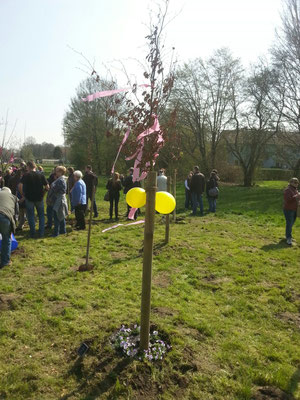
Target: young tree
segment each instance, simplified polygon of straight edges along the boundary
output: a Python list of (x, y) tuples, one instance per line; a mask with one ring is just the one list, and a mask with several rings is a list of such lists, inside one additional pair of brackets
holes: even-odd
[[(135, 155), (135, 167), (148, 172), (146, 184), (146, 205), (144, 239), (143, 270), (141, 308), (141, 321), (140, 344), (142, 350), (147, 350), (149, 346), (150, 312), (151, 304), (151, 287), (155, 209), (156, 177), (156, 172), (154, 172), (154, 165), (160, 150), (171, 126), (173, 127), (174, 123), (170, 122), (159, 126), (157, 118), (161, 116), (166, 108), (170, 95), (174, 80), (173, 63), (168, 70), (165, 69), (162, 51), (163, 45), (163, 33), (166, 23), (166, 19), (168, 10), (169, 0), (165, 0), (162, 7), (159, 7), (157, 22), (150, 25), (150, 32), (147, 38), (149, 46), (149, 52), (146, 58), (148, 65), (148, 70), (144, 72), (144, 77), (149, 80), (149, 90), (145, 90), (142, 94), (142, 99), (136, 101), (129, 99), (126, 101), (127, 109), (126, 115), (120, 116), (120, 121), (126, 126), (130, 126), (132, 134), (127, 146)], [(143, 139), (139, 140), (141, 133), (143, 133)]]
[(282, 113), (282, 120), (285, 126), (285, 130), (281, 134), (282, 141), (293, 150), (293, 155), (289, 150), (288, 153), (287, 163), (291, 165), (294, 171), (295, 176), (300, 176), (300, 0), (285, 0), (285, 6), (281, 18), (282, 27), (277, 31), (277, 41), (271, 51), (273, 59), (273, 68), (277, 78), (273, 88), (271, 99), (278, 113)]

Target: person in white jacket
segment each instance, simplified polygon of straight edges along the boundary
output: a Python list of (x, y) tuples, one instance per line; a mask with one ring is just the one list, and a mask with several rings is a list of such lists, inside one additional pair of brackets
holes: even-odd
[(163, 191), (167, 191), (167, 177), (165, 175), (165, 171), (164, 169), (160, 169), (159, 174), (157, 178), (157, 192)]

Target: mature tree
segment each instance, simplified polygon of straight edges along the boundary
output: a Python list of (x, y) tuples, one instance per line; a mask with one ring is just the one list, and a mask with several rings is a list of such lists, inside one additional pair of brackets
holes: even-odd
[(9, 124), (8, 115), (8, 111), (7, 111), (5, 119), (1, 120), (0, 123), (0, 166), (1, 172), (5, 171), (7, 167), (11, 157), (13, 154), (13, 147), (12, 142), (13, 144), (15, 130), (17, 122), (17, 120), (10, 128)]
[(62, 150), (60, 146), (55, 146), (54, 150), (53, 151), (53, 157), (54, 159), (58, 159), (61, 160), (63, 156), (63, 154)]
[(232, 99), (232, 109), (233, 111), (232, 124), (234, 131), (228, 131), (225, 137), (229, 149), (239, 162), (243, 172), (244, 178), (244, 186), (251, 186), (253, 182), (255, 171), (268, 144), (275, 136), (279, 132), (281, 113), (276, 113), (269, 99), (269, 94), (273, 84), (272, 74), (268, 68), (262, 64), (260, 64), (253, 68), (252, 72), (248, 78), (240, 82), (240, 87), (236, 86)]
[(77, 167), (81, 168), (88, 163), (93, 164), (94, 169), (99, 173), (105, 170), (107, 172), (107, 166), (112, 165), (112, 161), (117, 149), (119, 138), (115, 133), (118, 132), (117, 110), (121, 108), (123, 96), (118, 95), (113, 98), (109, 97), (98, 99), (92, 102), (83, 102), (81, 99), (91, 93), (101, 90), (116, 89), (116, 83), (112, 81), (107, 81), (91, 77), (82, 82), (78, 88), (76, 97), (72, 98), (69, 108), (65, 115), (63, 122), (63, 129), (66, 144), (70, 146), (70, 161), (74, 163)]
[[(199, 59), (183, 66), (177, 75), (175, 89), (173, 93), (173, 100), (178, 106), (179, 122), (181, 126), (182, 140), (183, 147), (192, 155), (195, 153), (195, 148), (198, 147), (201, 157), (202, 167), (207, 172), (210, 168), (215, 167), (217, 150), (224, 131), (228, 128), (232, 115), (231, 103), (233, 90), (241, 78), (242, 72), (242, 68), (239, 59), (235, 59), (227, 48), (222, 48), (218, 50), (206, 61)], [(194, 139), (192, 142), (190, 133), (193, 134)]]
[(281, 153), (289, 155), (286, 159), (287, 163), (291, 165), (294, 170), (295, 175), (300, 175), (300, 0), (285, 0), (285, 7), (281, 17), (282, 24), (281, 29), (277, 31), (277, 41), (272, 50), (274, 73), (277, 78), (273, 88), (272, 97), (273, 103), (276, 108), (278, 113), (282, 113), (282, 119), (285, 125), (285, 132), (281, 133), (282, 142), (290, 148), (294, 150)]

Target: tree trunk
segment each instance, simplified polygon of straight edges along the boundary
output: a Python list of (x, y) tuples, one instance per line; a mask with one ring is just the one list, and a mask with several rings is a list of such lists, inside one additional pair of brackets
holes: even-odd
[[(166, 218), (165, 224), (166, 222), (165, 229), (165, 242), (166, 244), (169, 243), (169, 238), (170, 220), (170, 214), (167, 214), (165, 218)], [(168, 176), (167, 179), (167, 190), (170, 194), (171, 190), (171, 187), (170, 176)]]
[(156, 172), (150, 170), (146, 183), (146, 206), (145, 217), (144, 240), (143, 263), (142, 289), (141, 308), (141, 319), (140, 342), (140, 346), (141, 350), (148, 350), (149, 344), (150, 322), (151, 296), (152, 265), (153, 251), (154, 224), (155, 218), (155, 207), (156, 185)]
[(300, 176), (300, 158), (299, 158), (294, 168), (293, 172), (293, 176), (298, 178), (299, 180)]
[(254, 173), (254, 169), (250, 168), (250, 169), (243, 170), (244, 176), (244, 186), (247, 187), (251, 187), (253, 185)]

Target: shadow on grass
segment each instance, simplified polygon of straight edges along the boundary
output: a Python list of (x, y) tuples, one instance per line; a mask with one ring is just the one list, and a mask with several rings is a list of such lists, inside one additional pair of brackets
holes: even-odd
[(297, 369), (295, 372), (292, 376), (291, 378), (287, 389), (288, 393), (294, 394), (298, 388), (298, 386), (300, 382), (300, 367), (299, 365)]
[(264, 251), (281, 250), (286, 248), (289, 247), (287, 244), (285, 239), (281, 239), (278, 243), (273, 243), (266, 245), (265, 245), (260, 248)]
[[(93, 366), (88, 373), (84, 370), (84, 366), (82, 358), (77, 359), (74, 364), (69, 370), (67, 374), (69, 376), (73, 376), (79, 383), (78, 387), (69, 393), (61, 397), (61, 400), (66, 400), (73, 397), (75, 395), (81, 394), (79, 399), (86, 400), (90, 400), (100, 398), (98, 397), (107, 392), (110, 388), (116, 384), (117, 377), (132, 363), (132, 358), (126, 358), (119, 359), (110, 354), (105, 357), (99, 364)], [(97, 379), (97, 374), (102, 372), (101, 378)], [(117, 358), (117, 362), (115, 365), (116, 360)]]

